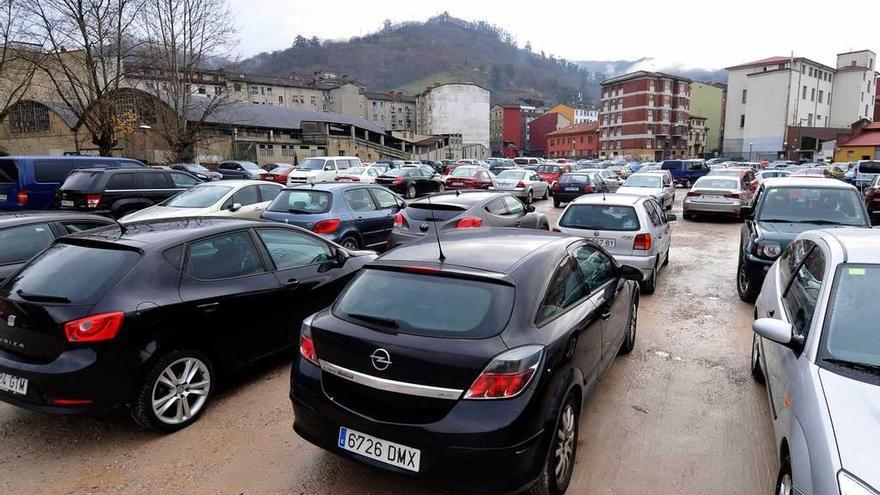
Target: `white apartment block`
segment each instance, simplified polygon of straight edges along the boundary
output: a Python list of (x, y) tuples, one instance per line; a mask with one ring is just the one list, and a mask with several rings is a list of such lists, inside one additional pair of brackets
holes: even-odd
[(482, 159), (490, 156), (490, 90), (470, 83), (446, 83), (429, 88), (416, 96), (417, 117), (416, 122), (416, 133), (424, 135), (440, 135), (461, 134), (463, 157)]
[(582, 107), (575, 107), (575, 124), (590, 122), (598, 122), (599, 118), (599, 111), (598, 109)]
[(794, 159), (808, 156), (809, 151), (816, 149), (819, 140), (836, 135), (835, 129), (849, 129), (850, 125), (862, 118), (871, 118), (875, 55), (869, 50), (838, 55), (837, 67), (831, 67), (803, 57), (774, 57), (728, 68), (728, 89), (723, 150), (724, 156), (771, 160), (783, 157)]

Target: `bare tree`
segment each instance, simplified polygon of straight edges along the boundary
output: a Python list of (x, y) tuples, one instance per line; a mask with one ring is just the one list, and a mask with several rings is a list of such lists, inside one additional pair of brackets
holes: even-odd
[(31, 39), (29, 34), (26, 30), (26, 13), (17, 0), (0, 0), (0, 46), (0, 74), (2, 78), (0, 82), (0, 122), (4, 119), (7, 113), (18, 103), (28, 90), (36, 70), (35, 57), (39, 55), (39, 50), (35, 50), (33, 45), (25, 43)]
[[(142, 14), (142, 25), (144, 41), (141, 63), (156, 76), (142, 81), (148, 91), (166, 104), (168, 111), (158, 112), (157, 131), (167, 142), (176, 160), (189, 161), (194, 160), (196, 144), (210, 138), (203, 130), (206, 119), (235, 101), (220, 73), (220, 81), (215, 81), (208, 76), (218, 75), (205, 69), (207, 63), (217, 58), (228, 59), (235, 44), (236, 32), (226, 0), (148, 0)], [(205, 87), (214, 89), (200, 94)]]
[(110, 156), (120, 137), (130, 131), (130, 126), (125, 125), (123, 113), (128, 109), (119, 107), (116, 96), (124, 82), (124, 62), (136, 53), (138, 46), (134, 31), (144, 0), (25, 0), (38, 37), (44, 41), (45, 54), (40, 60), (40, 70), (54, 96), (60, 98), (87, 131), (102, 156)]

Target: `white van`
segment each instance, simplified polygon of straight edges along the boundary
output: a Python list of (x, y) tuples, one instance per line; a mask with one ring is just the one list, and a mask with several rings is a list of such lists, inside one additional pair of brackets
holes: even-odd
[(304, 160), (293, 170), (289, 174), (287, 180), (288, 185), (308, 183), (333, 182), (337, 174), (344, 173), (347, 169), (362, 166), (360, 159), (356, 157), (344, 156), (331, 156), (327, 157), (314, 157)]

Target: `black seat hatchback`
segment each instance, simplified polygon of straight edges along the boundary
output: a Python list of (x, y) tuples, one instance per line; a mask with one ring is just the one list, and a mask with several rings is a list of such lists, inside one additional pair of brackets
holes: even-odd
[(363, 264), (376, 258), (372, 252), (350, 252), (316, 235), (293, 226), (245, 220), (204, 218), (154, 221), (103, 228), (59, 239), (0, 286), (0, 400), (26, 408), (51, 412), (82, 412), (128, 406), (139, 424), (165, 431), (175, 431), (198, 419), (216, 389), (218, 375), (296, 344), (302, 318), (331, 303), (343, 286)]
[(530, 486), (538, 493), (563, 493), (569, 484), (577, 446), (578, 416), (586, 397), (607, 370), (617, 353), (633, 350), (636, 328), (640, 273), (634, 268), (618, 265), (605, 251), (584, 239), (521, 229), (472, 229), (442, 235), (444, 260), (440, 261), (436, 237), (421, 239), (383, 255), (354, 278), (332, 306), (303, 321), (299, 355), (293, 363), (290, 394), (295, 415), (294, 431), (311, 442), (337, 454), (400, 473), (438, 479), (473, 490), (514, 490)]

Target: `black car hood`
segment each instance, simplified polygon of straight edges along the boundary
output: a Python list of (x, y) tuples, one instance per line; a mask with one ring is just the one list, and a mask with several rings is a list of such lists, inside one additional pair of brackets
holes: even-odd
[(847, 227), (843, 225), (831, 225), (808, 223), (776, 222), (770, 222), (758, 221), (756, 224), (758, 236), (762, 239), (767, 240), (778, 241), (784, 249), (799, 233), (811, 230)]

